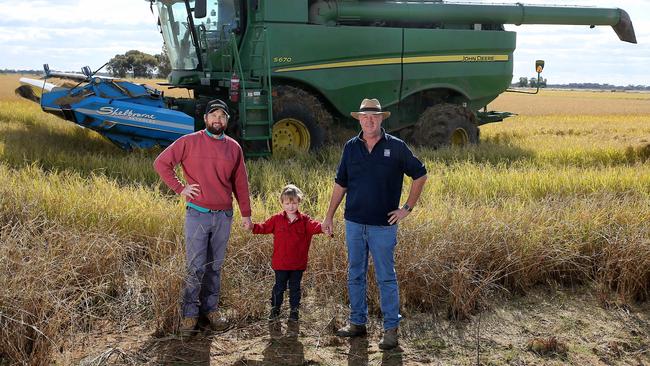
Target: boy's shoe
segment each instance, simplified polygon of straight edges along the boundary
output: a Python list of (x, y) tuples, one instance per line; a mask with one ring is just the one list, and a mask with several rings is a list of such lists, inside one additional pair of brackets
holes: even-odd
[(275, 321), (279, 318), (280, 314), (280, 307), (272, 307), (268, 319), (269, 322)]
[(268, 324), (270, 337), (273, 341), (282, 337), (282, 325), (280, 322), (274, 321), (270, 321)]
[(355, 337), (364, 336), (367, 334), (367, 330), (365, 325), (358, 325), (350, 323), (344, 327), (339, 329), (336, 331), (336, 335), (342, 337)]
[(287, 338), (291, 338), (295, 339), (298, 338), (300, 331), (300, 323), (297, 321), (290, 321), (287, 323), (286, 336)]
[(223, 331), (227, 329), (228, 329), (229, 325), (227, 319), (221, 315), (218, 311), (214, 311), (207, 314), (206, 317), (209, 322), (209, 328), (213, 331)]
[(295, 322), (299, 321), (299, 308), (291, 308), (290, 313), (288, 319), (289, 321), (293, 321)]
[(380, 349), (385, 350), (389, 350), (394, 348), (397, 347), (398, 343), (398, 327), (390, 329), (386, 330), (385, 330), (382, 338), (378, 345)]
[(181, 335), (188, 335), (194, 332), (195, 332), (197, 323), (197, 318), (193, 318), (185, 317), (183, 319), (182, 317), (179, 327), (179, 331)]

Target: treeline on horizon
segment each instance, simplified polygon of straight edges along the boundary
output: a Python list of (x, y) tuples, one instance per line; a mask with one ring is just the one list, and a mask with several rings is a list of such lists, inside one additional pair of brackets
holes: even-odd
[[(569, 83), (567, 84), (551, 84), (541, 85), (540, 88), (549, 88), (572, 89), (579, 89), (602, 90), (650, 90), (650, 85), (630, 85), (632, 84), (626, 86), (609, 84), (607, 83), (603, 84), (599, 83)], [(511, 87), (521, 87), (518, 82), (511, 83)], [(534, 86), (524, 86), (530, 88), (534, 88)]]
[[(592, 83), (569, 83), (567, 84), (547, 84), (545, 88), (584, 89), (611, 90), (650, 90), (650, 85), (629, 85), (625, 86), (608, 84)], [(40, 70), (14, 69), (0, 69), (0, 74), (17, 74), (42, 75), (44, 71)], [(108, 76), (114, 76), (110, 73), (101, 72), (97, 75)], [(64, 72), (79, 73), (79, 71), (62, 71)], [(517, 87), (517, 83), (512, 83), (511, 87)]]

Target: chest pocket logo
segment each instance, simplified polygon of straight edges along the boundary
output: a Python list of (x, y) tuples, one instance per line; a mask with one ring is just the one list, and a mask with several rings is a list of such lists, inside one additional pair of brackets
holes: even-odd
[(384, 149), (384, 157), (390, 157), (391, 155), (391, 150), (389, 149)]

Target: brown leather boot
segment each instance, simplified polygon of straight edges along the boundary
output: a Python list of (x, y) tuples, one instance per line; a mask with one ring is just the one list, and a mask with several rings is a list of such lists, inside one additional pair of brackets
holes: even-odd
[(214, 311), (207, 314), (206, 316), (209, 322), (209, 326), (212, 331), (223, 331), (227, 329), (228, 329), (229, 325), (227, 319), (221, 315), (218, 311)]
[(336, 331), (336, 335), (342, 337), (355, 337), (364, 336), (367, 334), (367, 330), (365, 325), (358, 325), (350, 323), (344, 327), (339, 329)]
[(398, 328), (393, 328), (391, 329), (385, 330), (382, 338), (378, 345), (380, 349), (385, 350), (389, 350), (394, 348), (397, 347), (398, 343)]
[(183, 319), (182, 317), (179, 327), (179, 333), (182, 335), (189, 335), (196, 331), (197, 319), (198, 318), (194, 318), (184, 317)]

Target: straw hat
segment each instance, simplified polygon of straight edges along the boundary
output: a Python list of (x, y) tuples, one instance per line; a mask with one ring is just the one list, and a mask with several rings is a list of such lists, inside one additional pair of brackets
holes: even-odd
[(351, 112), (352, 117), (358, 120), (360, 114), (382, 114), (384, 118), (388, 118), (392, 113), (388, 111), (382, 111), (380, 103), (377, 99), (363, 99), (358, 112)]

